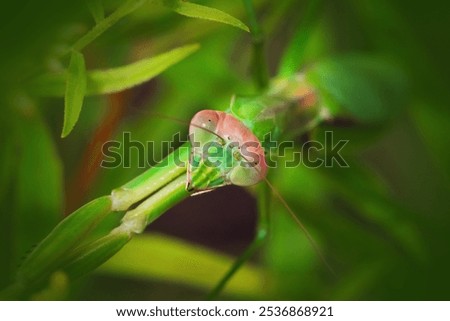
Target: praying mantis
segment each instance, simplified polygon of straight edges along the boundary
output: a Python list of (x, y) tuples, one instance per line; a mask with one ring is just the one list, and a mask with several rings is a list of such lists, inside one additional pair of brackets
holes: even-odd
[[(265, 177), (268, 169), (266, 159), (269, 155), (263, 146), (269, 142), (265, 141), (269, 133), (271, 139), (283, 137), (283, 128), (288, 127), (293, 115), (297, 115), (305, 124), (306, 129), (329, 117), (315, 97), (314, 89), (305, 79), (304, 75), (299, 74), (288, 79), (278, 79), (273, 82), (271, 87), (264, 95), (252, 97), (233, 97), (229, 108), (225, 111), (203, 110), (194, 115), (189, 125), (189, 145), (180, 147), (178, 156), (185, 161), (187, 168), (185, 174), (175, 166), (166, 172), (175, 174), (166, 177), (167, 181), (172, 180), (165, 188), (177, 180), (174, 176), (179, 175), (176, 191), (193, 195), (210, 191), (225, 185), (251, 186), (263, 181), (282, 203), (302, 229), (311, 243), (327, 266), (328, 264), (311, 236), (281, 196)], [(268, 229), (268, 221), (266, 209), (260, 209), (260, 219), (254, 241), (230, 269), (220, 282), (212, 291), (209, 297), (213, 298), (221, 291), (228, 281), (244, 262), (260, 247), (267, 235)], [(126, 214), (123, 221), (132, 222), (134, 227), (142, 226), (134, 230), (138, 234), (155, 218), (150, 214), (142, 222), (143, 213), (151, 210), (151, 201), (146, 201)], [(118, 201), (115, 208), (123, 210), (131, 204), (121, 204), (120, 199), (128, 199), (127, 195), (135, 194), (141, 196), (142, 187), (137, 188), (133, 184), (114, 190), (112, 196)], [(166, 179), (157, 171), (147, 177), (147, 181)], [(168, 155), (169, 165), (175, 163), (176, 158)], [(262, 202), (268, 202), (268, 195), (261, 195)], [(209, 150), (214, 149), (214, 156)]]

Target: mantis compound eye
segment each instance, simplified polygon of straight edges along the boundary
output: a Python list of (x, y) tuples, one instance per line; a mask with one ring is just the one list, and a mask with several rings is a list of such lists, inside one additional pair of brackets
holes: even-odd
[(210, 110), (203, 110), (194, 115), (190, 122), (189, 131), (189, 138), (193, 147), (199, 144), (202, 146), (210, 142), (216, 141), (221, 138), (216, 134), (217, 126), (219, 122), (220, 118), (220, 114), (216, 111)]
[(264, 151), (257, 137), (239, 120), (232, 115), (221, 111), (204, 110), (197, 113), (192, 119), (190, 124), (189, 133), (192, 148), (190, 162), (188, 168), (188, 180), (187, 185), (189, 189), (199, 192), (230, 184), (241, 186), (248, 186), (256, 184), (265, 177), (267, 168)]
[(189, 130), (190, 134), (198, 134), (202, 131), (211, 132), (215, 132), (220, 119), (220, 115), (219, 112), (211, 110), (203, 110), (194, 115), (194, 116), (191, 120)]

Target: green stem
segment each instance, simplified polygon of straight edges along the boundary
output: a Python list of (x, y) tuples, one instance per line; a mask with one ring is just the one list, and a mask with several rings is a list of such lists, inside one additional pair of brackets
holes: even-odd
[(269, 84), (269, 76), (268, 65), (266, 59), (264, 39), (263, 33), (261, 28), (257, 20), (255, 9), (251, 0), (243, 0), (243, 3), (248, 16), (249, 21), (249, 25), (252, 37), (253, 49), (253, 58), (252, 67), (255, 80), (256, 83), (261, 90), (266, 89)]
[(270, 224), (270, 217), (271, 195), (271, 190), (268, 185), (263, 182), (258, 193), (258, 228), (269, 232)]
[(220, 293), (235, 274), (255, 253), (263, 244), (268, 234), (269, 226), (270, 191), (267, 184), (262, 184), (258, 193), (258, 216), (257, 229), (254, 240), (250, 244), (237, 259), (219, 282), (209, 294), (206, 299), (210, 300), (214, 299)]
[(102, 20), (98, 23), (87, 33), (76, 42), (72, 47), (73, 50), (80, 51), (103, 33), (109, 28), (121, 19), (141, 6), (147, 1), (144, 0), (129, 0), (124, 3), (111, 14), (107, 17)]
[(261, 29), (258, 23), (254, 6), (253, 5), (252, 0), (243, 0), (244, 6), (248, 16), (249, 22), (249, 27), (252, 34), (255, 38), (262, 38), (262, 34)]

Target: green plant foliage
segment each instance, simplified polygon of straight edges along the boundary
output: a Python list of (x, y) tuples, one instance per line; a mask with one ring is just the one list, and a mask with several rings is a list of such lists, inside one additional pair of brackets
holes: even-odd
[(73, 51), (71, 56), (70, 63), (68, 68), (65, 92), (64, 122), (62, 133), (63, 138), (67, 136), (71, 132), (77, 121), (82, 108), (84, 98), (86, 91), (86, 85), (87, 81), (84, 57), (80, 52)]
[[(86, 75), (86, 95), (93, 95), (113, 93), (133, 87), (151, 79), (196, 51), (200, 45), (193, 44), (174, 49), (170, 51), (154, 57), (147, 58), (125, 66), (104, 70), (96, 70), (88, 71)], [(53, 96), (58, 97), (64, 95), (64, 86), (70, 74), (70, 69), (67, 73), (53, 74), (49, 74), (39, 77), (31, 87), (31, 92), (45, 96)], [(77, 95), (81, 94), (77, 90)]]
[(76, 42), (75, 43), (72, 48), (75, 50), (80, 51), (86, 46), (93, 41), (107, 30), (121, 19), (132, 12), (137, 9), (144, 4), (148, 0), (129, 0), (124, 3), (111, 14), (107, 17), (99, 22), (87, 33)]
[(180, 0), (162, 0), (163, 4), (175, 12), (181, 15), (193, 18), (208, 20), (222, 23), (230, 25), (245, 31), (249, 33), (249, 28), (242, 22), (236, 18), (220, 10), (200, 5), (186, 1)]

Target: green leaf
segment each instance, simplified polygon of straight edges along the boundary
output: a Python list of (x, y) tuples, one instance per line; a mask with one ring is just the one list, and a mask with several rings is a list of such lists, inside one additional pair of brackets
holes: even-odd
[(242, 22), (236, 18), (220, 10), (213, 8), (192, 3), (186, 1), (178, 0), (162, 0), (163, 5), (169, 8), (175, 12), (181, 15), (194, 18), (208, 20), (222, 23), (230, 25), (236, 27), (245, 31), (249, 33), (249, 28)]
[[(221, 278), (233, 262), (232, 258), (212, 251), (197, 245), (193, 245), (174, 238), (156, 234), (147, 234), (134, 237), (127, 245), (126, 250), (119, 252), (106, 263), (98, 269), (103, 274), (124, 276), (142, 279), (161, 280), (183, 284), (209, 291)], [(231, 280), (223, 293), (236, 295), (258, 297), (270, 290), (267, 284), (267, 276), (262, 269), (250, 264), (245, 264)]]
[(94, 19), (97, 24), (102, 21), (105, 17), (104, 9), (103, 5), (102, 0), (86, 0), (88, 8), (92, 15)]
[(74, 44), (72, 48), (75, 50), (80, 51), (121, 19), (137, 9), (147, 2), (164, 6), (177, 13), (184, 16), (218, 22), (230, 25), (249, 32), (249, 28), (242, 22), (238, 19), (220, 10), (180, 0), (129, 0), (115, 10), (112, 14), (105, 18), (103, 18), (103, 9), (99, 0), (89, 5), (89, 7), (95, 19), (97, 24)]
[(172, 50), (155, 57), (144, 59), (134, 63), (125, 66), (103, 71), (93, 71), (88, 74), (88, 94), (93, 94), (95, 93), (102, 94), (120, 91), (140, 84), (153, 78), (158, 75), (171, 66), (182, 60), (189, 55), (199, 49), (199, 45), (195, 44), (193, 45), (189, 45)]
[(93, 28), (75, 43), (72, 48), (78, 51), (82, 50), (85, 46), (89, 44), (113, 25), (121, 19), (135, 10), (145, 3), (148, 0), (128, 0), (121, 6), (117, 9), (110, 15), (96, 24)]
[[(86, 95), (106, 94), (121, 91), (132, 87), (138, 85), (155, 77), (171, 66), (182, 60), (200, 48), (198, 44), (193, 44), (177, 48), (157, 56), (148, 58), (123, 66), (106, 70), (95, 70), (87, 72), (87, 84)], [(44, 96), (54, 96), (59, 97), (64, 95), (64, 86), (67, 76), (66, 72), (58, 74), (46, 74), (36, 79), (33, 83), (30, 89), (33, 93)]]
[(385, 60), (353, 55), (328, 59), (318, 63), (307, 71), (307, 77), (318, 90), (324, 104), (334, 116), (350, 116), (362, 122), (378, 122), (386, 120), (394, 115), (406, 104), (406, 79), (399, 68)]
[(84, 58), (81, 53), (74, 51), (72, 53), (67, 76), (67, 81), (65, 91), (65, 100), (64, 123), (61, 137), (66, 137), (71, 131), (77, 122), (82, 106), (86, 90), (86, 72)]

